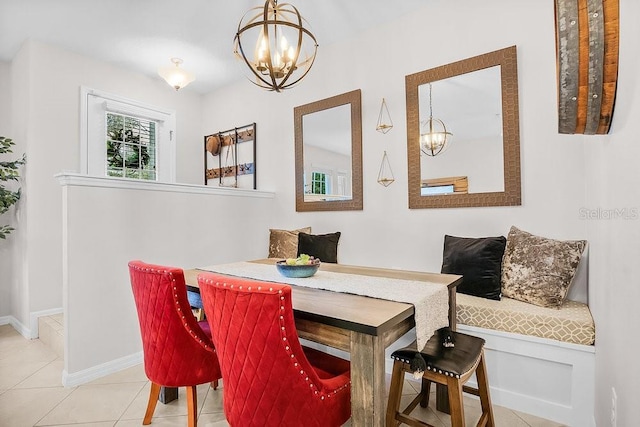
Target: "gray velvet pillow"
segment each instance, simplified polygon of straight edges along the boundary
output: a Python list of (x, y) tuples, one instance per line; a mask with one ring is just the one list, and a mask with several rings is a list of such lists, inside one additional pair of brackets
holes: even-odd
[(529, 233), (512, 226), (508, 236), (503, 260), (501, 281), (502, 287), (502, 296), (545, 307), (559, 308), (565, 299), (586, 245), (586, 240), (568, 241), (561, 241), (538, 236)]
[(300, 232), (311, 233), (311, 227), (306, 227), (296, 230), (292, 230), (270, 229), (269, 258), (277, 258), (281, 259), (292, 258), (296, 258), (298, 253), (298, 235)]

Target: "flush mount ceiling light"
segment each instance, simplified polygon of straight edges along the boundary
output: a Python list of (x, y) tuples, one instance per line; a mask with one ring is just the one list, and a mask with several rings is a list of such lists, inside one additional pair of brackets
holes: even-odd
[(175, 65), (173, 66), (162, 67), (158, 70), (158, 74), (171, 86), (177, 91), (195, 80), (195, 78), (193, 74), (184, 70), (179, 66), (184, 62), (179, 58), (171, 58), (171, 62)]
[(429, 82), (429, 119), (421, 122), (420, 129), (420, 146), (423, 153), (429, 156), (435, 156), (443, 152), (450, 144), (452, 133), (448, 132), (446, 127), (442, 120), (433, 118), (432, 109), (432, 86)]
[(234, 52), (238, 58), (244, 61), (251, 71), (251, 81), (258, 86), (269, 90), (279, 92), (293, 86), (306, 76), (314, 62), (318, 45), (314, 36), (303, 24), (308, 24), (293, 5), (286, 3), (278, 4), (278, 0), (267, 0), (263, 7), (258, 6), (249, 10), (240, 21), (234, 40)]

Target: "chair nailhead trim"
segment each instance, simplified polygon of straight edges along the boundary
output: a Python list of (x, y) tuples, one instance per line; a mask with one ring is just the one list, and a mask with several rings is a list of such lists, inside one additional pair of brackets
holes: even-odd
[[(327, 397), (331, 397), (332, 394), (336, 394), (342, 390), (350, 387), (351, 381), (348, 382), (342, 386), (326, 394), (319, 391), (320, 387), (313, 383), (303, 369), (299, 370), (301, 376), (305, 376), (305, 381), (309, 382), (309, 388), (313, 389), (314, 395), (319, 397), (323, 401)], [(280, 329), (285, 350), (290, 353), (292, 348), (287, 344), (286, 329), (284, 325), (284, 316), (280, 314), (279, 318), (281, 325)], [(295, 354), (291, 353), (290, 356), (294, 367), (299, 368), (299, 364), (296, 360)], [(277, 293), (281, 295), (279, 300), (284, 301), (285, 299), (282, 289), (278, 289)], [(226, 282), (222, 282), (222, 286), (225, 287), (234, 288), (234, 283), (228, 286)], [(204, 282), (211, 285), (214, 282), (210, 279), (205, 279)], [(279, 310), (284, 311), (285, 309), (285, 305), (281, 305)], [(262, 292), (262, 286), (258, 286), (257, 290)], [(215, 282), (215, 285), (219, 287), (221, 284), (220, 282)], [(268, 292), (273, 292), (274, 288), (270, 287)], [(178, 304), (177, 298), (177, 294), (173, 294), (176, 299), (176, 304)], [(203, 343), (204, 348), (209, 348), (207, 344)], [(240, 284), (237, 289), (242, 290), (242, 286)], [(252, 287), (248, 287), (247, 290), (251, 291)], [(212, 348), (213, 352), (215, 352), (215, 348)]]
[[(427, 365), (426, 369), (429, 371), (433, 370), (433, 372), (436, 372), (443, 375), (457, 378), (458, 379), (462, 377), (458, 374), (453, 373), (448, 371), (444, 371), (437, 369), (436, 369), (431, 366)], [(392, 355), (392, 359), (395, 360), (400, 361), (406, 364), (410, 364), (411, 362), (410, 360), (404, 359), (398, 356), (396, 356)]]

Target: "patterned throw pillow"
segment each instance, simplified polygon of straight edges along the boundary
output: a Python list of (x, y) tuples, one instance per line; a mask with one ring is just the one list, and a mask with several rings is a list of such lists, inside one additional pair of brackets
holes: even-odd
[(545, 307), (559, 308), (565, 299), (586, 245), (586, 240), (568, 241), (562, 241), (536, 236), (512, 226), (508, 235), (502, 268), (502, 295), (506, 297)]
[(277, 258), (281, 259), (292, 258), (296, 258), (298, 253), (298, 235), (300, 232), (311, 233), (311, 227), (306, 227), (296, 230), (292, 230), (270, 229), (269, 258)]

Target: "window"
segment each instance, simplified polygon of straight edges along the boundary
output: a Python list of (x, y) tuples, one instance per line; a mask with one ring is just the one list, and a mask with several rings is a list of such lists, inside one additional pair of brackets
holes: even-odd
[(175, 182), (175, 112), (144, 104), (117, 96), (83, 88), (82, 93), (82, 128), (81, 171), (92, 176), (112, 177), (167, 182)]
[(120, 114), (106, 112), (106, 143), (105, 148), (107, 153), (106, 162), (107, 175), (111, 176), (150, 180), (156, 180), (156, 122)]
[(324, 173), (320, 172), (312, 172), (311, 193), (314, 194), (329, 194), (330, 187), (329, 189), (328, 175)]

